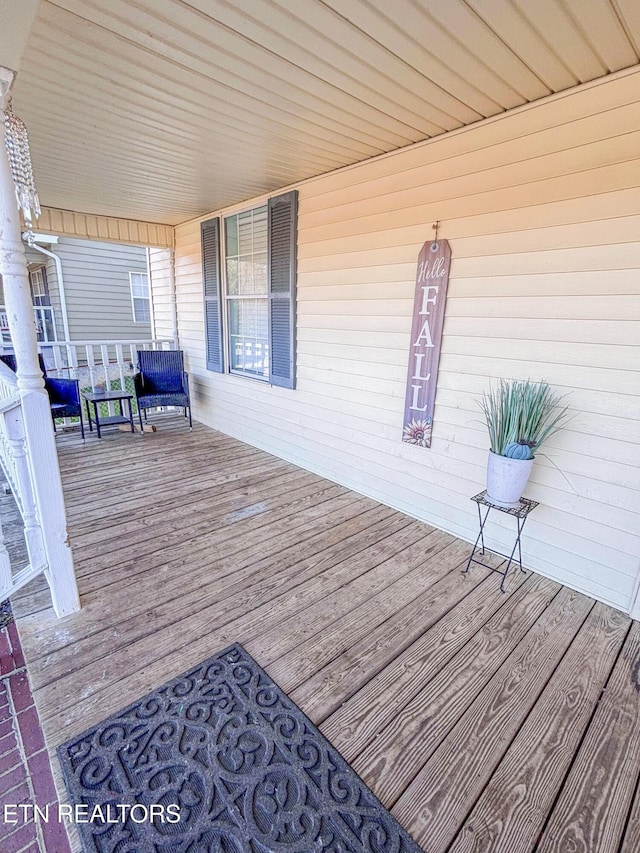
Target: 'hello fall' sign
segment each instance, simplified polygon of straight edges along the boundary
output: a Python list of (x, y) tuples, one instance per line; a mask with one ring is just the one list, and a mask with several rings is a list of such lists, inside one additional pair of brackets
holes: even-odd
[(451, 251), (447, 240), (425, 242), (419, 254), (418, 263), (406, 393), (402, 441), (428, 448), (431, 444), (432, 423), (447, 289), (451, 256)]

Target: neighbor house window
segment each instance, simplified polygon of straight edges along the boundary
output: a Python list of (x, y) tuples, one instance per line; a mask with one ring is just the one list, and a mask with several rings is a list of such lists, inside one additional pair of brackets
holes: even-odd
[(133, 314), (134, 322), (145, 323), (150, 323), (151, 317), (148, 278), (147, 273), (137, 272), (129, 272)]
[(50, 301), (46, 271), (45, 267), (43, 266), (29, 270), (29, 278), (33, 305), (42, 306), (46, 306), (50, 305)]
[(268, 203), (224, 218), (215, 218), (202, 223), (202, 239), (207, 369), (218, 372), (227, 372), (265, 381), (288, 388), (295, 388), (295, 294), (297, 193), (295, 191), (270, 199)]

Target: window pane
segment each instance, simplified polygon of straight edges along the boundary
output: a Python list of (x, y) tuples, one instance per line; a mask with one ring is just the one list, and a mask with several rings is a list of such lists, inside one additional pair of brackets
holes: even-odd
[(226, 271), (227, 291), (229, 295), (237, 295), (239, 292), (238, 277), (238, 266), (239, 262), (237, 257), (229, 258), (226, 259)]
[(266, 295), (268, 292), (267, 265), (267, 256), (266, 251), (254, 255), (253, 274), (253, 293)]
[(229, 299), (230, 357), (231, 369), (252, 375), (269, 377), (268, 308), (268, 301), (265, 297), (255, 299)]
[(137, 298), (148, 299), (149, 295), (148, 290), (148, 278), (146, 273), (138, 273), (130, 272), (130, 277), (132, 296)]
[(31, 280), (33, 295), (36, 296), (41, 296), (45, 295), (45, 291), (44, 278), (43, 274), (42, 269), (36, 269), (31, 272)]
[(134, 322), (150, 322), (150, 303), (149, 299), (140, 298), (134, 297), (133, 301), (134, 315)]
[(46, 306), (50, 304), (45, 268), (40, 267), (29, 272), (29, 276), (31, 288), (32, 299), (33, 305), (39, 305)]
[(238, 225), (238, 254), (251, 254), (253, 245), (253, 211), (247, 211), (237, 215)]
[(34, 309), (34, 313), (36, 325), (37, 337), (38, 341), (45, 342), (56, 340), (53, 313), (52, 308), (42, 307)]
[(237, 256), (238, 252), (238, 233), (237, 216), (230, 216), (225, 221), (226, 245), (226, 253), (227, 257), (232, 256)]
[(266, 253), (267, 249), (267, 222), (268, 218), (267, 211), (267, 206), (254, 210), (253, 227), (253, 253), (263, 252)]
[(239, 294), (254, 294), (253, 283), (253, 259), (241, 257), (238, 262), (238, 278)]
[(228, 295), (267, 295), (267, 208), (265, 206), (232, 216), (225, 220), (225, 234), (226, 282)]
[(267, 205), (225, 218), (225, 254), (227, 258), (242, 255), (251, 255), (257, 252), (265, 252), (267, 247)]

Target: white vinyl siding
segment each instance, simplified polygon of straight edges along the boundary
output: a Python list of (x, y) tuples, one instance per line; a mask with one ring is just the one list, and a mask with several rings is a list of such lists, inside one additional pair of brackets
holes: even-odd
[(174, 261), (172, 249), (149, 248), (149, 263), (150, 281), (153, 297), (154, 336), (160, 339), (177, 339), (177, 332), (175, 303)]
[[(469, 498), (484, 487), (488, 440), (477, 401), (493, 377), (544, 378), (568, 398), (574, 417), (536, 460), (526, 495), (541, 503), (528, 520), (523, 542), (525, 563), (535, 570), (627, 611), (638, 575), (640, 550), (638, 324), (640, 312), (640, 71), (598, 82), (452, 134), (299, 185), (297, 314), (297, 388), (295, 392), (205, 371), (200, 224), (196, 220), (177, 227), (175, 265), (180, 346), (186, 351), (193, 386), (194, 416), (212, 426), (471, 541), (477, 533), (477, 510)], [(400, 442), (417, 255), (437, 219), (440, 235), (451, 243), (452, 261), (436, 399), (432, 447), (429, 451)], [(512, 518), (497, 518), (494, 543), (504, 549), (510, 540)]]

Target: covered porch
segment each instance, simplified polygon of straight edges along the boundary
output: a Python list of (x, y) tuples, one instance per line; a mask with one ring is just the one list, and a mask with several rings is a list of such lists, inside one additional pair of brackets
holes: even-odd
[[(114, 432), (82, 444), (74, 434), (57, 440), (82, 609), (60, 622), (54, 614), (46, 584), (37, 580), (12, 600), (35, 698), (56, 773), (55, 747), (165, 681), (236, 641), (242, 644), (335, 745), (425, 851), (634, 851), (640, 847), (640, 800), (637, 793), (640, 751), (640, 698), (637, 669), (640, 625), (622, 613), (534, 573), (511, 575), (505, 595), (499, 591), (500, 578), (477, 566), (462, 574), (471, 546), (452, 536), (200, 424), (190, 434), (180, 417), (157, 419), (157, 433), (136, 435)], [(66, 796), (58, 776), (59, 797)]]
[[(10, 593), (61, 802), (68, 800), (55, 758), (56, 746), (228, 645), (239, 641), (332, 742), (425, 851), (632, 853), (640, 849), (640, 622), (638, 464), (638, 354), (640, 18), (632, 1), (397, 0), (393, 18), (381, 0), (260, 0), (248, 5), (222, 0), (24, 0), (4, 5), (0, 39), (0, 103), (10, 125), (8, 157), (0, 156), (0, 264), (18, 374), (0, 376), (0, 449), (25, 524), (2, 522), (8, 546), (26, 538), (28, 560), (11, 562), (0, 537), (2, 599)], [(21, 234), (42, 202), (39, 232), (147, 246), (154, 338), (181, 349), (191, 382), (196, 427), (163, 417), (154, 434), (53, 435), (38, 354)], [(492, 381), (512, 378), (545, 379), (568, 398), (574, 417), (536, 462), (526, 495), (539, 504), (524, 540), (527, 574), (513, 573), (503, 595), (499, 577), (477, 566), (462, 575), (477, 528), (471, 496), (483, 488), (488, 440), (476, 404)], [(432, 239), (449, 243), (452, 259), (430, 448), (401, 441), (417, 252)], [(127, 346), (80, 356), (91, 387), (107, 376), (114, 357), (122, 390)], [(240, 250), (240, 221), (267, 224), (250, 231), (251, 254)], [(238, 356), (254, 343), (265, 362), (261, 371)], [(270, 213), (285, 199), (290, 211), (278, 230)], [(72, 355), (59, 352), (56, 370), (75, 365)], [(251, 271), (235, 293), (240, 259)], [(40, 203), (25, 163), (32, 157)], [(504, 548), (508, 525), (500, 524), (496, 543)]]

